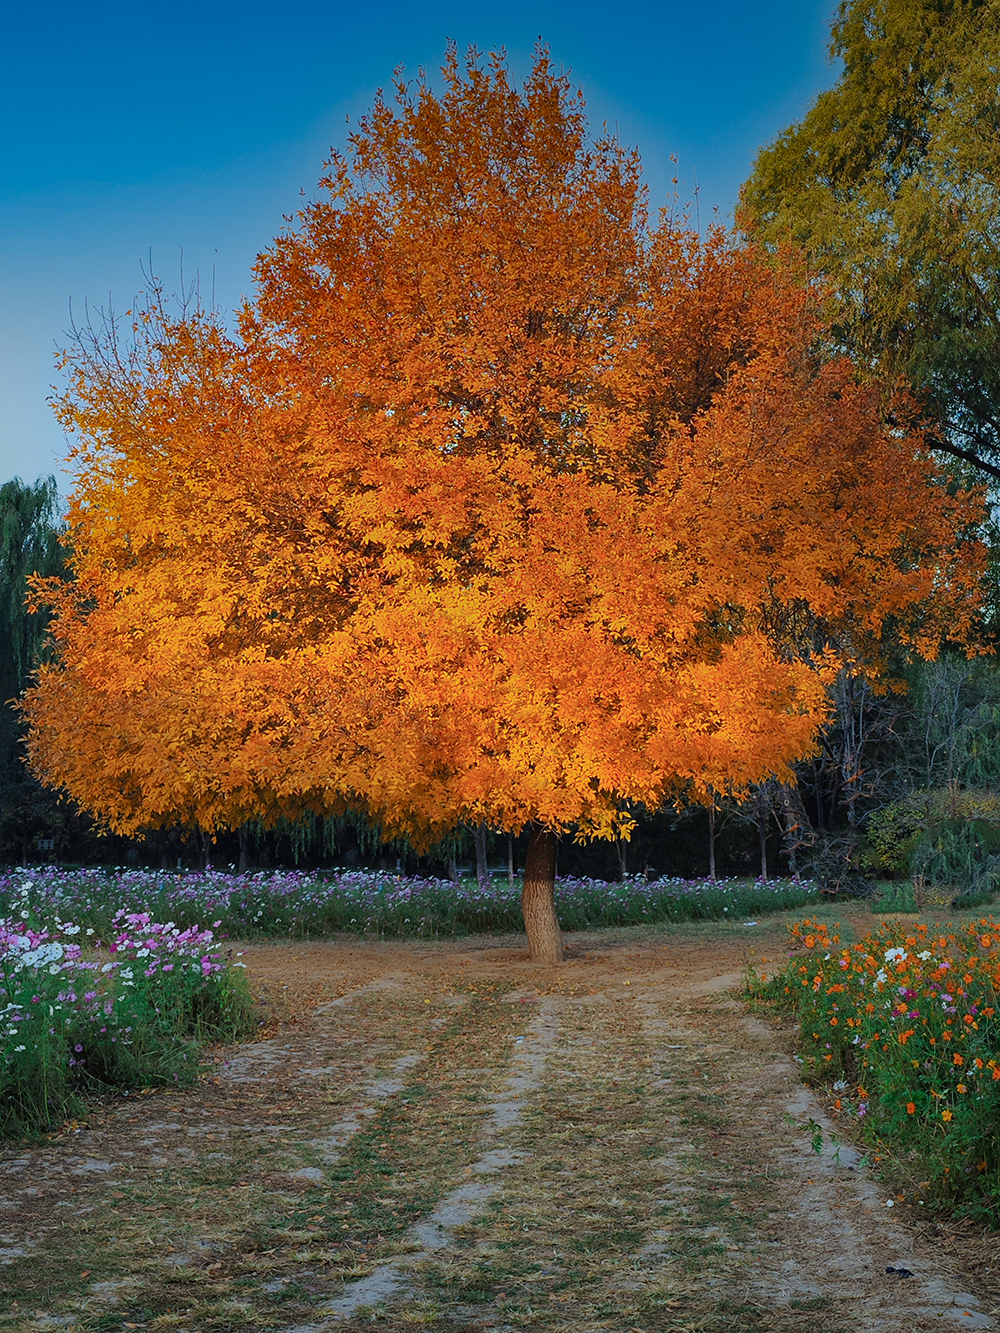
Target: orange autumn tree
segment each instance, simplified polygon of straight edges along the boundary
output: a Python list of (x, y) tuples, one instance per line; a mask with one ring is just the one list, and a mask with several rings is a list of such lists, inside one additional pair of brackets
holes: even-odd
[(208, 314), (168, 312), (156, 294), (134, 317), (131, 343), (100, 333), (69, 353), (71, 387), (61, 411), (77, 438), (70, 530), (76, 581), (40, 592), (54, 606), (56, 655), (25, 700), (34, 770), (123, 833), (180, 822), (211, 831), (256, 819), (355, 808), (427, 846), (461, 821), (530, 832), (523, 903), (531, 957), (557, 961), (562, 948), (553, 894), (557, 835), (627, 836), (630, 805), (793, 778), (791, 764), (811, 752), (828, 713), (826, 681), (843, 660), (875, 663), (888, 636), (930, 656), (944, 637), (965, 639), (975, 610), (980, 550), (963, 536), (977, 502), (947, 487), (898, 402), (892, 427), (846, 360), (824, 357), (819, 299), (786, 256), (781, 267), (716, 230), (705, 242), (666, 218), (649, 225), (637, 157), (608, 137), (590, 141), (581, 100), (541, 53), (521, 90), (498, 58), (461, 62), (450, 50), (439, 94), (422, 80), (376, 102), (301, 214), (257, 262), (257, 293), (230, 334)]

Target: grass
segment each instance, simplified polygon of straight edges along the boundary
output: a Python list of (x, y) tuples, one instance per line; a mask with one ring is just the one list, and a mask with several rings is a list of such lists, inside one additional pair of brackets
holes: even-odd
[(883, 881), (879, 883), (877, 896), (870, 900), (872, 912), (879, 915), (892, 914), (911, 914), (928, 911), (939, 914), (942, 909), (950, 908), (960, 913), (967, 913), (990, 905), (996, 898), (996, 893), (991, 891), (973, 892), (968, 885), (915, 883), (911, 880)]

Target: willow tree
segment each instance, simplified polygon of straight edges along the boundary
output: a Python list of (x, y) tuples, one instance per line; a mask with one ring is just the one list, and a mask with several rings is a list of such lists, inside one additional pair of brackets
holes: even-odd
[(589, 139), (582, 102), (541, 52), (523, 88), (515, 88), (501, 59), (461, 61), (450, 51), (439, 94), (421, 80), (377, 101), (322, 180), (320, 194), (257, 262), (257, 293), (231, 336), (206, 314), (171, 316), (155, 298), (136, 315), (129, 349), (101, 337), (75, 348), (63, 419), (76, 433), (77, 488), (71, 511), (77, 583), (54, 594), (59, 661), (46, 669), (27, 703), (36, 771), (123, 832), (182, 820), (208, 830), (308, 810), (363, 809), (385, 828), (429, 845), (462, 823), (529, 833), (523, 907), (532, 958), (557, 961), (563, 951), (552, 894), (557, 836), (613, 838), (629, 831), (628, 803), (655, 806), (677, 793), (739, 790), (773, 775), (787, 782), (827, 716), (825, 683), (840, 661), (825, 626), (841, 626), (843, 651), (875, 653), (887, 622), (930, 655), (944, 634), (965, 635), (974, 603), (979, 551), (961, 538), (971, 502), (944, 486), (918, 436), (882, 425), (880, 398), (857, 384), (851, 364), (817, 357), (821, 320), (809, 285), (717, 231), (706, 243), (667, 222), (649, 226), (637, 157), (609, 138)]
[(56, 577), (63, 567), (64, 552), (60, 542), (63, 527), (55, 478), (47, 477), (30, 484), (16, 477), (0, 485), (0, 832), (20, 843), (20, 853), (26, 857), (29, 838), (42, 831), (49, 832), (55, 813), (51, 795), (40, 790), (24, 768), (23, 725), (11, 706), (13, 700), (28, 685), (46, 647), (46, 617), (27, 614), (28, 582), (31, 576)]

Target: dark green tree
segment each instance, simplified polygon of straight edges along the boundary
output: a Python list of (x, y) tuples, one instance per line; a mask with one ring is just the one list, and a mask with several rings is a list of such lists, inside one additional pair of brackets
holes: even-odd
[(806, 116), (760, 153), (742, 193), (739, 220), (745, 231), (771, 246), (804, 246), (815, 268), (832, 282), (836, 337), (887, 388), (902, 376), (914, 386), (934, 424), (935, 446), (1000, 479), (1000, 53), (1000, 0), (843, 0), (833, 24), (831, 54), (843, 63), (836, 86), (820, 94)]
[(29, 682), (33, 670), (45, 650), (47, 617), (43, 614), (30, 614), (26, 604), (29, 577), (34, 574), (49, 576), (62, 574), (66, 554), (60, 540), (63, 531), (56, 480), (50, 476), (30, 485), (16, 478), (0, 485), (0, 703), (0, 847), (5, 855), (17, 854), (26, 859), (33, 842), (40, 837), (60, 842), (66, 823), (76, 823), (75, 818), (32, 778), (23, 764), (22, 726), (14, 708), (15, 700)]

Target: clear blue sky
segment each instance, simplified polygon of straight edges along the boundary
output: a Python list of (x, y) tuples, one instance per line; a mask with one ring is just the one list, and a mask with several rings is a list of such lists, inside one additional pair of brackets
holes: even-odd
[(826, 56), (833, 0), (718, 0), (709, 6), (682, 0), (607, 5), (581, 0), (545, 0), (541, 3), (398, 3), (222, 3), (218, 0), (76, 4), (8, 5), (0, 69), (0, 422), (0, 479), (58, 471), (65, 445), (45, 400), (58, 378), (52, 363), (73, 312), (81, 316), (86, 303), (128, 308), (149, 258), (170, 289), (177, 286), (181, 253), (186, 274), (215, 282), (219, 303), (231, 309), (248, 288), (251, 262), (313, 187), (330, 146), (344, 143), (346, 117), (361, 114), (396, 66), (438, 68), (447, 38), (488, 49), (505, 46), (515, 71), (524, 71), (539, 35), (583, 89), (593, 124), (607, 121), (642, 152), (654, 205), (666, 199), (675, 153), (683, 182), (698, 185), (702, 223), (717, 209), (727, 218), (757, 149), (795, 119), (835, 76)]

